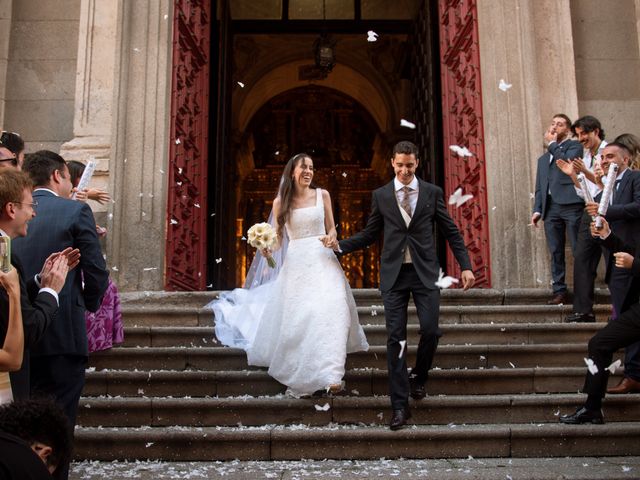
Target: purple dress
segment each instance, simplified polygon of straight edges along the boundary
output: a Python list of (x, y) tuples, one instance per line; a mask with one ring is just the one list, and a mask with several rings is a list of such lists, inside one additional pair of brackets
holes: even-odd
[(87, 311), (85, 315), (89, 352), (99, 351), (111, 348), (115, 344), (123, 343), (124, 337), (122, 316), (118, 291), (116, 286), (110, 278), (101, 306), (98, 311), (94, 313)]

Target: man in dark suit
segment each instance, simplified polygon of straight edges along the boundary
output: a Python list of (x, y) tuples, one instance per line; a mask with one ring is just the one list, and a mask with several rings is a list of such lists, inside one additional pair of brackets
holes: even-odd
[(35, 186), (33, 197), (37, 204), (37, 215), (30, 223), (28, 236), (15, 241), (13, 247), (14, 255), (21, 259), (27, 276), (34, 275), (52, 252), (69, 247), (78, 248), (81, 254), (79, 267), (70, 272), (59, 297), (60, 305), (57, 318), (31, 353), (32, 368), (31, 375), (31, 390), (53, 395), (68, 417), (72, 429), (75, 425), (78, 402), (84, 383), (88, 352), (85, 319), (85, 310), (97, 311), (107, 286), (108, 274), (99, 244), (93, 213), (87, 203), (69, 200), (72, 187), (68, 168), (63, 158), (52, 152), (42, 151), (29, 156), (25, 161), (23, 168), (30, 176)]
[[(20, 276), (21, 296), (21, 310), (23, 318), (25, 353), (21, 370), (11, 373), (11, 383), (14, 399), (25, 399), (29, 397), (29, 350), (35, 346), (53, 320), (58, 309), (58, 295), (64, 285), (68, 268), (69, 268), (67, 255), (72, 249), (54, 254), (47, 259), (37, 275), (26, 277), (22, 264), (17, 256), (12, 255), (12, 263)], [(35, 216), (34, 203), (32, 197), (32, 182), (27, 174), (14, 170), (7, 170), (0, 173), (0, 236), (7, 236), (13, 240), (26, 235), (28, 222)], [(9, 317), (8, 299), (5, 291), (0, 289), (0, 344), (6, 333)], [(76, 260), (71, 258), (72, 264)]]
[[(475, 280), (466, 247), (458, 229), (446, 210), (442, 189), (417, 178), (415, 173), (418, 166), (417, 147), (411, 142), (403, 141), (395, 145), (391, 162), (396, 176), (393, 181), (373, 192), (371, 210), (366, 227), (360, 232), (334, 246), (344, 254), (366, 247), (379, 239), (379, 233), (384, 230), (384, 243), (381, 257), (380, 286), (384, 304), (387, 333), (387, 359), (393, 415), (390, 424), (392, 431), (401, 428), (411, 416), (408, 404), (409, 393), (414, 399), (421, 399), (426, 395), (425, 386), (441, 332), (438, 326), (440, 293), (437, 283), (440, 268), (436, 252), (435, 225), (447, 240), (462, 270), (462, 281), (465, 291), (473, 286)], [(416, 363), (409, 378), (406, 362), (406, 341), (407, 309), (411, 293), (416, 304), (420, 325), (420, 335)]]
[(576, 410), (574, 414), (560, 416), (559, 422), (569, 424), (582, 424), (586, 423), (601, 424), (605, 422), (601, 408), (607, 385), (610, 365), (614, 354), (619, 348), (626, 347), (640, 340), (640, 242), (629, 245), (612, 232), (608, 223), (604, 219), (602, 228), (596, 230), (595, 223), (590, 224), (593, 237), (600, 237), (605, 247), (614, 253), (614, 267), (628, 271), (632, 279), (616, 320), (611, 321), (590, 340), (588, 348), (589, 356), (595, 366), (590, 369), (586, 375), (583, 390), (588, 396), (584, 405)]
[(551, 264), (553, 296), (547, 303), (557, 305), (567, 303), (567, 286), (565, 282), (565, 231), (571, 243), (572, 251), (576, 248), (578, 232), (583, 211), (584, 202), (577, 194), (571, 179), (560, 170), (556, 164), (557, 159), (568, 160), (582, 156), (583, 147), (580, 143), (569, 138), (571, 121), (565, 114), (558, 114), (553, 117), (550, 127), (545, 134), (545, 140), (548, 144), (547, 152), (538, 159), (535, 194), (535, 202), (531, 222), (536, 228), (541, 218), (544, 222), (545, 234), (551, 258)]
[[(640, 244), (640, 171), (628, 169), (632, 155), (625, 146), (616, 142), (611, 142), (604, 148), (601, 161), (603, 172), (607, 174), (611, 165), (615, 163), (618, 167), (616, 182), (612, 191), (612, 199), (605, 216), (614, 234), (623, 242), (628, 245), (635, 245)], [(633, 278), (629, 269), (616, 267), (613, 257), (613, 252), (605, 247), (605, 257), (607, 261), (606, 279), (610, 290), (613, 307), (618, 315), (621, 311)], [(623, 393), (640, 392), (640, 342), (627, 347), (625, 354), (625, 374), (619, 385), (611, 388), (607, 393)], [(590, 216), (597, 216), (598, 203), (587, 203), (585, 210)]]

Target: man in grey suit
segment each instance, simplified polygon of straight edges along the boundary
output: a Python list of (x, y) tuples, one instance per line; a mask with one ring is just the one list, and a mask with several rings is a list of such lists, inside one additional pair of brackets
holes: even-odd
[[(403, 141), (394, 146), (391, 162), (395, 175), (394, 180), (373, 192), (371, 211), (365, 229), (333, 247), (344, 254), (366, 247), (378, 239), (380, 232), (384, 230), (384, 243), (381, 257), (380, 286), (384, 305), (387, 334), (387, 359), (391, 401), (393, 412), (390, 427), (393, 431), (402, 428), (411, 416), (408, 404), (409, 394), (415, 399), (423, 399), (426, 394), (425, 386), (441, 333), (439, 326), (439, 312), (440, 292), (436, 282), (439, 277), (440, 268), (437, 256), (434, 226), (445, 237), (462, 270), (462, 283), (465, 290), (471, 288), (475, 281), (470, 260), (461, 234), (446, 209), (441, 188), (419, 179), (414, 175), (418, 166), (417, 147), (411, 142)], [(413, 295), (420, 323), (420, 338), (415, 366), (409, 376), (406, 363), (407, 311), (410, 294)]]
[(21, 260), (27, 276), (35, 275), (51, 253), (69, 247), (78, 248), (81, 256), (78, 268), (70, 271), (59, 296), (58, 318), (50, 326), (31, 353), (31, 387), (34, 394), (39, 392), (53, 396), (57, 404), (63, 409), (69, 420), (72, 430), (75, 425), (78, 403), (84, 384), (88, 352), (85, 318), (85, 310), (96, 311), (99, 307), (108, 283), (108, 273), (99, 243), (93, 213), (86, 203), (70, 200), (71, 184), (69, 170), (63, 158), (51, 151), (40, 151), (27, 157), (22, 170), (29, 174), (35, 186), (33, 198), (37, 204), (36, 215), (29, 223), (29, 235), (15, 240), (12, 253)]
[(568, 236), (573, 252), (576, 246), (584, 202), (576, 193), (572, 179), (561, 171), (556, 164), (558, 159), (567, 160), (582, 157), (583, 147), (578, 141), (569, 139), (571, 120), (564, 114), (555, 114), (544, 138), (548, 146), (547, 151), (538, 160), (535, 193), (535, 200), (531, 224), (537, 227), (540, 220), (544, 221), (545, 234), (551, 259), (553, 297), (546, 303), (555, 305), (567, 303), (567, 286), (565, 282), (565, 231)]

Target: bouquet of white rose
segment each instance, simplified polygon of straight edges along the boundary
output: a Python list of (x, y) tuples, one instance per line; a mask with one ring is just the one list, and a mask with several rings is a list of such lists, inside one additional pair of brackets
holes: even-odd
[[(260, 250), (273, 248), (277, 242), (277, 236), (275, 231), (269, 223), (264, 222), (253, 225), (248, 231), (248, 242), (251, 246)], [(275, 268), (276, 264), (275, 260), (270, 255), (267, 259), (268, 264), (271, 268)]]

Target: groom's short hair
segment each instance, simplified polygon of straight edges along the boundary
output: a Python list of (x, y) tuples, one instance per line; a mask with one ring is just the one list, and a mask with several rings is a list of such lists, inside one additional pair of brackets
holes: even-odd
[(392, 158), (397, 154), (404, 154), (409, 155), (413, 154), (417, 160), (418, 156), (418, 150), (417, 146), (413, 143), (409, 141), (400, 141), (393, 147)]

